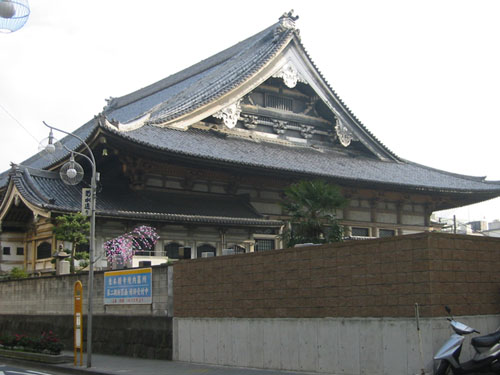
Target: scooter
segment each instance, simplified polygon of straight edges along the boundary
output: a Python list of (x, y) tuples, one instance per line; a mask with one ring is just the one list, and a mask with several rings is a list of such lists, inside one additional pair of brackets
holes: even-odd
[(455, 320), (452, 315), (449, 306), (444, 306), (449, 315), (448, 320), (454, 332), (444, 345), (441, 347), (434, 357), (435, 360), (441, 360), (435, 375), (458, 374), (471, 374), (481, 372), (492, 372), (500, 375), (500, 331), (495, 332), (484, 336), (475, 337), (471, 339), (471, 345), (475, 348), (475, 353), (472, 359), (461, 364), (459, 359), (465, 335), (473, 333), (481, 334), (479, 331)]

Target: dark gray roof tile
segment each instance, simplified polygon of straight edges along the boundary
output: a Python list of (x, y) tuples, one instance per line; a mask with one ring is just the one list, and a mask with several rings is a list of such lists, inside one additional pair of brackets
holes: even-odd
[[(309, 176), (322, 176), (342, 181), (400, 186), (415, 190), (426, 190), (469, 193), (478, 192), (500, 192), (500, 184), (479, 179), (440, 171), (403, 160), (398, 158), (383, 146), (354, 116), (330, 87), (335, 102), (352, 117), (354, 123), (379, 150), (385, 150), (394, 157), (390, 162), (362, 156), (354, 157), (335, 149), (321, 151), (308, 147), (290, 146), (268, 142), (260, 142), (224, 136), (216, 132), (193, 129), (182, 131), (156, 127), (152, 123), (162, 123), (179, 117), (215, 100), (244, 82), (276, 55), (277, 51), (292, 39), (307, 53), (293, 30), (278, 31), (279, 22), (255, 35), (217, 54), (165, 79), (123, 97), (112, 99), (104, 111), (105, 117), (126, 123), (150, 112), (151, 123), (130, 132), (121, 132), (105, 127), (103, 131), (112, 133), (135, 144), (141, 144), (164, 152), (202, 159), (212, 160), (230, 165), (247, 166), (269, 171), (277, 170)], [(70, 155), (66, 150), (62, 150), (50, 160), (43, 160), (38, 153), (21, 164), (38, 169), (49, 168)], [(73, 132), (87, 141), (100, 125), (96, 118)], [(46, 192), (61, 192), (73, 189), (50, 180), (40, 181), (40, 185), (48, 184)], [(71, 151), (81, 146), (79, 141), (69, 136), (61, 140)], [(75, 207), (80, 204), (68, 196), (66, 201), (56, 203), (61, 206)], [(0, 188), (8, 183), (8, 171), (0, 175)], [(101, 195), (102, 210), (107, 210), (105, 195)], [(108, 202), (110, 210), (118, 209), (112, 199)], [(318, 70), (319, 77), (328, 85)], [(141, 202), (146, 208), (148, 202)], [(137, 212), (137, 207), (131, 211)]]
[[(196, 222), (208, 224), (246, 225), (259, 226), (273, 226), (278, 227), (283, 224), (279, 221), (266, 219), (256, 212), (246, 200), (240, 197), (233, 197), (199, 193), (186, 194), (179, 192), (134, 191), (124, 188), (120, 190), (103, 188), (97, 193), (97, 216), (128, 217), (138, 219), (165, 220), (175, 222)], [(86, 187), (83, 182), (78, 185), (72, 186), (65, 185), (60, 178), (58, 173), (39, 170), (18, 166), (14, 166), (10, 174), (13, 182), (24, 197), (32, 204), (52, 210), (63, 212), (78, 212), (81, 208), (81, 188)]]
[(183, 131), (146, 125), (136, 130), (124, 133), (114, 132), (124, 138), (167, 152), (199, 158), (214, 160), (235, 165), (243, 165), (270, 170), (279, 170), (309, 175), (322, 176), (335, 179), (404, 186), (410, 188), (452, 192), (483, 191), (500, 191), (500, 182), (486, 182), (481, 179), (441, 171), (406, 161), (398, 162), (386, 161), (365, 157), (353, 157), (336, 150), (320, 150), (309, 147), (291, 146), (276, 143), (224, 136), (217, 132), (194, 129)]

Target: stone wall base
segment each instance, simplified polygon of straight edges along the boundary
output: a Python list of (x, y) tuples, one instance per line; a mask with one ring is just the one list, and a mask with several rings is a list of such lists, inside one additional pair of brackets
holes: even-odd
[[(92, 351), (96, 353), (121, 355), (154, 359), (172, 359), (172, 318), (164, 317), (144, 316), (94, 315), (93, 320), (93, 336)], [(0, 336), (4, 334), (25, 334), (29, 336), (37, 336), (46, 331), (52, 331), (57, 334), (65, 345), (65, 350), (73, 350), (73, 316), (69, 315), (0, 315)], [(84, 342), (83, 349), (86, 350), (86, 316), (84, 316), (83, 327)]]

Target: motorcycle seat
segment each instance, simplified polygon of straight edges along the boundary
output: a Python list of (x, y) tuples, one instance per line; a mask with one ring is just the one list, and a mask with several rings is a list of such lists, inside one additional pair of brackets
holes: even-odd
[(471, 344), (475, 347), (490, 347), (499, 342), (500, 342), (500, 331), (486, 335), (472, 338), (471, 340)]

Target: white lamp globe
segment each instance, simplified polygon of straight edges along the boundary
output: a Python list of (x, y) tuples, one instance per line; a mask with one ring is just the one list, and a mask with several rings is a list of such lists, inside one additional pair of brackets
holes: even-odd
[(30, 10), (28, 0), (0, 0), (0, 33), (9, 33), (14, 32), (18, 30), (24, 26), (28, 19), (30, 14)]
[(8, 0), (2, 0), (4, 1), (0, 1), (0, 17), (2, 18), (9, 19), (13, 17), (15, 15), (16, 11), (14, 5)]
[(66, 173), (67, 177), (71, 179), (75, 178), (77, 176), (77, 172), (76, 169), (72, 168), (69, 168)]
[(54, 144), (48, 144), (45, 148), (46, 152), (50, 154), (53, 154), (54, 153), (56, 148)]

